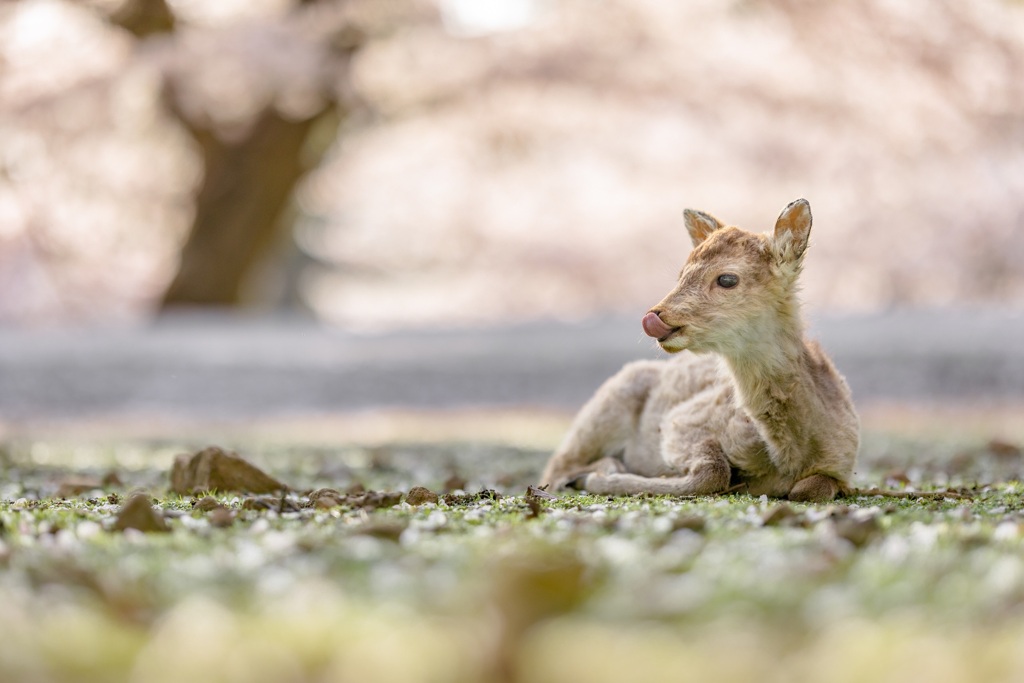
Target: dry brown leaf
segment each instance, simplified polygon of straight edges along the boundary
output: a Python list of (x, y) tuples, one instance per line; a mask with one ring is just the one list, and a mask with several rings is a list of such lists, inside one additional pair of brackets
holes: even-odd
[(73, 497), (98, 489), (102, 488), (102, 482), (98, 479), (87, 477), (72, 477), (62, 480), (54, 496), (63, 499)]
[(139, 492), (128, 498), (121, 510), (112, 528), (115, 531), (124, 531), (128, 529), (134, 529), (144, 532), (168, 532), (170, 529), (159, 512), (152, 505), (149, 493)]
[(240, 491), (260, 494), (290, 490), (288, 486), (268, 475), (236, 454), (227, 452), (217, 447), (210, 447), (191, 455), (183, 454), (176, 457), (170, 475), (172, 492), (185, 495), (201, 491)]
[(682, 529), (686, 529), (697, 532), (702, 532), (706, 526), (706, 522), (704, 518), (698, 515), (686, 514), (678, 517), (672, 521), (672, 530), (677, 531)]
[(366, 491), (363, 486), (350, 488), (348, 493), (342, 493), (334, 489), (327, 488), (315, 490), (307, 495), (313, 507), (320, 509), (328, 509), (333, 507), (342, 506), (354, 508), (373, 509), (385, 507), (391, 507), (401, 502), (402, 494), (398, 492), (388, 492)]
[(444, 493), (449, 493), (460, 490), (464, 491), (468, 483), (466, 479), (456, 473), (454, 473), (448, 477), (443, 484)]
[(802, 519), (802, 515), (789, 505), (785, 503), (783, 503), (773, 507), (762, 515), (762, 524), (765, 526), (775, 526), (785, 524), (790, 525), (798, 522)]
[(392, 521), (370, 521), (356, 527), (352, 532), (358, 535), (364, 535), (387, 540), (397, 542), (406, 528), (405, 524)]
[(459, 494), (449, 493), (444, 495), (442, 499), (448, 506), (454, 506), (467, 505), (486, 500), (491, 500), (495, 501), (501, 499), (501, 494), (491, 489), (483, 489), (479, 492), (474, 494)]
[(834, 531), (837, 536), (848, 541), (858, 548), (862, 547), (875, 537), (880, 534), (881, 530), (879, 523), (875, 517), (871, 517), (864, 519), (856, 519), (851, 516), (837, 518), (834, 523)]
[(232, 525), (236, 516), (235, 512), (223, 506), (221, 506), (212, 510), (209, 515), (209, 522), (212, 527), (222, 528), (227, 527)]
[(429, 503), (435, 504), (440, 500), (437, 494), (422, 486), (416, 486), (411, 488), (406, 497), (405, 502), (413, 506), (417, 506)]
[(530, 485), (527, 489), (526, 496), (529, 497), (534, 497), (549, 500), (557, 500), (559, 497), (549, 493), (543, 488)]
[(193, 509), (198, 511), (207, 512), (224, 507), (217, 499), (211, 496), (207, 496), (194, 502)]
[(986, 449), (998, 458), (1007, 459), (1016, 459), (1020, 458), (1022, 454), (1022, 450), (1020, 446), (1014, 443), (998, 438), (992, 438), (986, 445)]

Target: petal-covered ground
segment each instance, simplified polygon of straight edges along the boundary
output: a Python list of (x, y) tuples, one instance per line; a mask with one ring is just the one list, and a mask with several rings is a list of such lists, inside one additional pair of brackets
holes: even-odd
[(740, 494), (706, 498), (551, 496), (531, 488), (547, 452), (478, 443), (326, 447), (237, 444), (240, 453), (291, 488), (287, 493), (260, 494), (208, 491), (182, 496), (169, 493), (169, 474), (177, 444), (151, 442), (108, 444), (31, 441), (8, 442), (0, 454), (0, 678), (6, 680), (203, 681), (612, 681), (675, 678), (734, 681), (1010, 681), (1024, 676), (1024, 494), (1021, 451), (1014, 443), (868, 437), (857, 485), (888, 487), (904, 496), (853, 496), (828, 505), (798, 505)]

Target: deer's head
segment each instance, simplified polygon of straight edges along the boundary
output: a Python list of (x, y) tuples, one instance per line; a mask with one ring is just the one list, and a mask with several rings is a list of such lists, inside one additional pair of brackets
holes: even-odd
[(676, 287), (645, 315), (642, 322), (645, 333), (657, 339), (663, 349), (673, 353), (687, 349), (698, 352), (741, 353), (753, 344), (762, 345), (788, 326), (798, 325), (795, 294), (802, 261), (808, 242), (812, 220), (809, 203), (801, 199), (790, 203), (778, 218), (772, 234), (755, 234), (736, 227), (728, 227), (709, 214), (689, 209), (684, 212), (685, 224), (695, 246), (680, 273)]

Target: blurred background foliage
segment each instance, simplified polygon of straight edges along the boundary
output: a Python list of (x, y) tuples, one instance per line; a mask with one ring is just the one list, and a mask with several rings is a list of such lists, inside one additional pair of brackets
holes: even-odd
[(21, 0), (0, 5), (0, 321), (6, 323), (135, 320), (172, 306), (199, 305), (300, 309), (355, 330), (420, 325), (474, 325), (542, 318), (576, 319), (645, 309), (664, 294), (689, 248), (679, 213), (689, 205), (750, 229), (767, 230), (784, 204), (802, 195), (811, 201), (817, 224), (805, 282), (806, 299), (814, 309), (844, 312), (927, 306), (1021, 305), (1024, 289), (1024, 4), (1007, 0), (840, 0), (703, 0), (683, 3), (654, 0), (222, 0)]

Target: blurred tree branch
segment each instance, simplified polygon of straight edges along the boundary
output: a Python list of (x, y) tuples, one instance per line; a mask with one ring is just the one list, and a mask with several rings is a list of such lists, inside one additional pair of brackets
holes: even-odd
[(164, 0), (128, 0), (110, 15), (109, 20), (114, 24), (130, 32), (138, 38), (145, 38), (151, 35), (173, 31), (175, 27), (175, 17)]
[[(162, 296), (162, 308), (184, 305), (237, 306), (248, 274), (274, 242), (295, 187), (306, 172), (318, 164), (328, 145), (310, 143), (310, 135), (332, 139), (350, 107), (347, 84), (349, 60), (366, 38), (344, 10), (352, 3), (329, 0), (304, 0), (276, 18), (233, 27), (192, 27), (186, 36), (177, 30), (179, 25), (165, 0), (129, 0), (106, 18), (138, 38), (137, 52), (155, 56), (162, 72), (165, 107), (193, 137), (201, 153), (204, 175), (196, 196), (195, 214), (187, 239), (181, 249), (178, 271)], [(223, 77), (239, 76), (236, 82), (211, 83), (211, 71)], [(254, 104), (242, 114), (220, 111)], [(157, 35), (162, 41), (143, 51)]]
[[(256, 277), (270, 256), (288, 272), (293, 299), (334, 320), (389, 323), (410, 281), (418, 286), (417, 320), (488, 320), (500, 300), (516, 315), (559, 314), (569, 301), (579, 315), (634, 306), (655, 283), (654, 267), (666, 250), (658, 227), (686, 196), (711, 206), (734, 184), (746, 188), (731, 220), (750, 222), (781, 195), (813, 195), (835, 226), (820, 242), (815, 305), (861, 308), (969, 300), (1004, 302), (1020, 299), (1022, 177), (1014, 145), (1022, 130), (1024, 9), (1001, 0), (904, 5), (881, 0), (803, 1), (691, 7), (685, 3), (590, 3), (580, 0), (535, 3), (529, 17), (499, 18), (502, 3), (455, 0), (252, 0), (242, 4), (169, 0), (53, 0), (0, 3), (0, 117), (5, 154), (0, 167), (0, 317), (137, 315), (162, 304), (229, 304), (262, 290)], [(316, 216), (284, 266), (293, 190), (314, 165), (320, 170), (302, 193), (302, 209)], [(888, 219), (859, 209), (865, 196), (884, 205)], [(344, 154), (325, 157), (343, 120)], [(525, 285), (509, 290), (502, 270), (518, 272)]]
[[(195, 216), (188, 239), (181, 250), (179, 270), (163, 296), (162, 308), (184, 305), (238, 305), (246, 277), (275, 239), (295, 187), (305, 173), (317, 165), (328, 147), (308, 144), (311, 132), (322, 134), (324, 126), (329, 126), (331, 140), (349, 107), (343, 101), (346, 88), (337, 86), (347, 80), (348, 60), (363, 42), (359, 33), (341, 19), (334, 28), (293, 31), (289, 37), (307, 41), (323, 74), (310, 80), (312, 92), (303, 94), (318, 103), (299, 112), (282, 112), (276, 101), (282, 96), (276, 89), (286, 89), (309, 73), (288, 73), (289, 69), (303, 69), (302, 59), (280, 67), (272, 79), (265, 103), (239, 135), (238, 128), (226, 131), (201, 108), (189, 108), (185, 91), (192, 86), (189, 69), (179, 70), (169, 78), (166, 93), (169, 108), (198, 142), (204, 164), (204, 179), (197, 196)], [(311, 3), (298, 6), (281, 21), (301, 23), (305, 14), (336, 3)], [(283, 62), (290, 56), (280, 53)]]
[(225, 141), (209, 130), (189, 126), (200, 145), (205, 167), (205, 178), (197, 196), (195, 217), (190, 235), (182, 250), (179, 271), (164, 295), (163, 305), (233, 305), (239, 303), (240, 289), (249, 270), (274, 240), (280, 220), (298, 181), (324, 151), (314, 152), (316, 159), (303, 160), (310, 132), (320, 124), (336, 127), (344, 112), (336, 103), (332, 103), (316, 115), (302, 120), (288, 120), (272, 108), (264, 110), (246, 136), (237, 142)]

